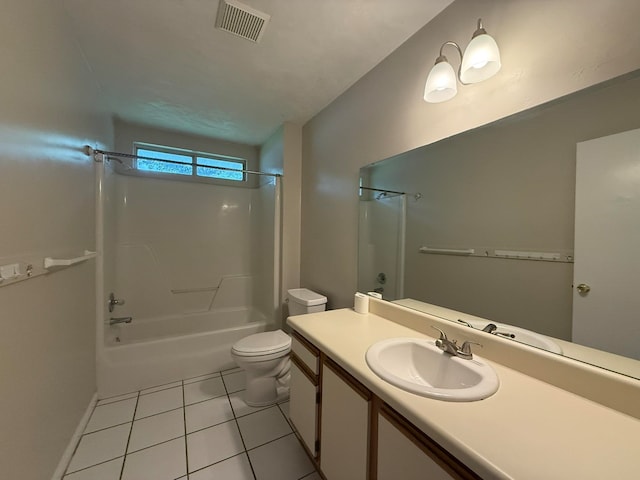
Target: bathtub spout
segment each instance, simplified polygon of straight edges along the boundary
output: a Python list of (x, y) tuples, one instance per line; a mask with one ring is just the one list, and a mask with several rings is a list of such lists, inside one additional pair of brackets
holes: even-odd
[(109, 325), (111, 326), (117, 324), (123, 323), (127, 323), (127, 324), (132, 322), (132, 317), (111, 317), (109, 321)]

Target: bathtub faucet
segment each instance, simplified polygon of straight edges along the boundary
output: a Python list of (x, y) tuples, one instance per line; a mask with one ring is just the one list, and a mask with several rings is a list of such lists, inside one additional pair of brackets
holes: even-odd
[(127, 324), (132, 322), (132, 317), (130, 316), (128, 317), (111, 317), (109, 321), (109, 325), (111, 326), (117, 324), (123, 323), (127, 323)]

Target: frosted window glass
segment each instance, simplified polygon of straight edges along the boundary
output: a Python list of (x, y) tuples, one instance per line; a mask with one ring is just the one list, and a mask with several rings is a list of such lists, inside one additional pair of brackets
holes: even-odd
[[(196, 172), (198, 176), (236, 181), (244, 181), (244, 176), (243, 172), (239, 171), (221, 170), (221, 169), (198, 166), (196, 168)], [(237, 170), (245, 169), (243, 163), (224, 160), (199, 157), (196, 158), (196, 163), (200, 165), (209, 165), (213, 167), (222, 167)]]
[(188, 175), (192, 175), (192, 156), (155, 151), (153, 150), (137, 149), (137, 155), (143, 157), (148, 157), (177, 162), (184, 163), (184, 165), (154, 161), (155, 160), (138, 159), (136, 163), (137, 169), (141, 171), (163, 173), (171, 174)]

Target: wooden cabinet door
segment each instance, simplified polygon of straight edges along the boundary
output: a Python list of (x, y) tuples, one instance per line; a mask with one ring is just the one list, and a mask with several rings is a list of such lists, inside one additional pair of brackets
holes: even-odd
[(343, 373), (341, 368), (325, 358), (322, 368), (322, 387), (320, 442), (320, 467), (327, 480), (366, 480), (368, 476), (369, 419), (371, 394), (363, 387)]
[(289, 417), (308, 451), (314, 458), (317, 457), (317, 412), (318, 408), (317, 401), (317, 394), (318, 388), (297, 364), (294, 360), (291, 366)]
[(432, 439), (422, 432), (397, 412), (376, 398), (374, 412), (372, 418), (374, 437), (372, 448), (374, 452), (372, 456), (372, 474), (370, 478), (377, 480), (481, 480), (479, 476)]
[(445, 471), (397, 428), (384, 417), (379, 414), (378, 419), (378, 447), (377, 480), (450, 480), (454, 478)]

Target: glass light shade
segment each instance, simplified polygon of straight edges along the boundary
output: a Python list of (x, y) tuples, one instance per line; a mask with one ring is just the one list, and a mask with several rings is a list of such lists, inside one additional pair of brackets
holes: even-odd
[(460, 78), (463, 83), (467, 84), (478, 83), (491, 77), (497, 73), (501, 67), (500, 55), (498, 47), (494, 39), (487, 34), (482, 34), (473, 38), (465, 50), (462, 60)]
[(446, 61), (440, 61), (433, 66), (428, 76), (425, 87), (424, 96), (424, 100), (430, 103), (438, 103), (446, 101), (454, 97), (457, 93), (457, 82), (456, 75), (451, 65)]

